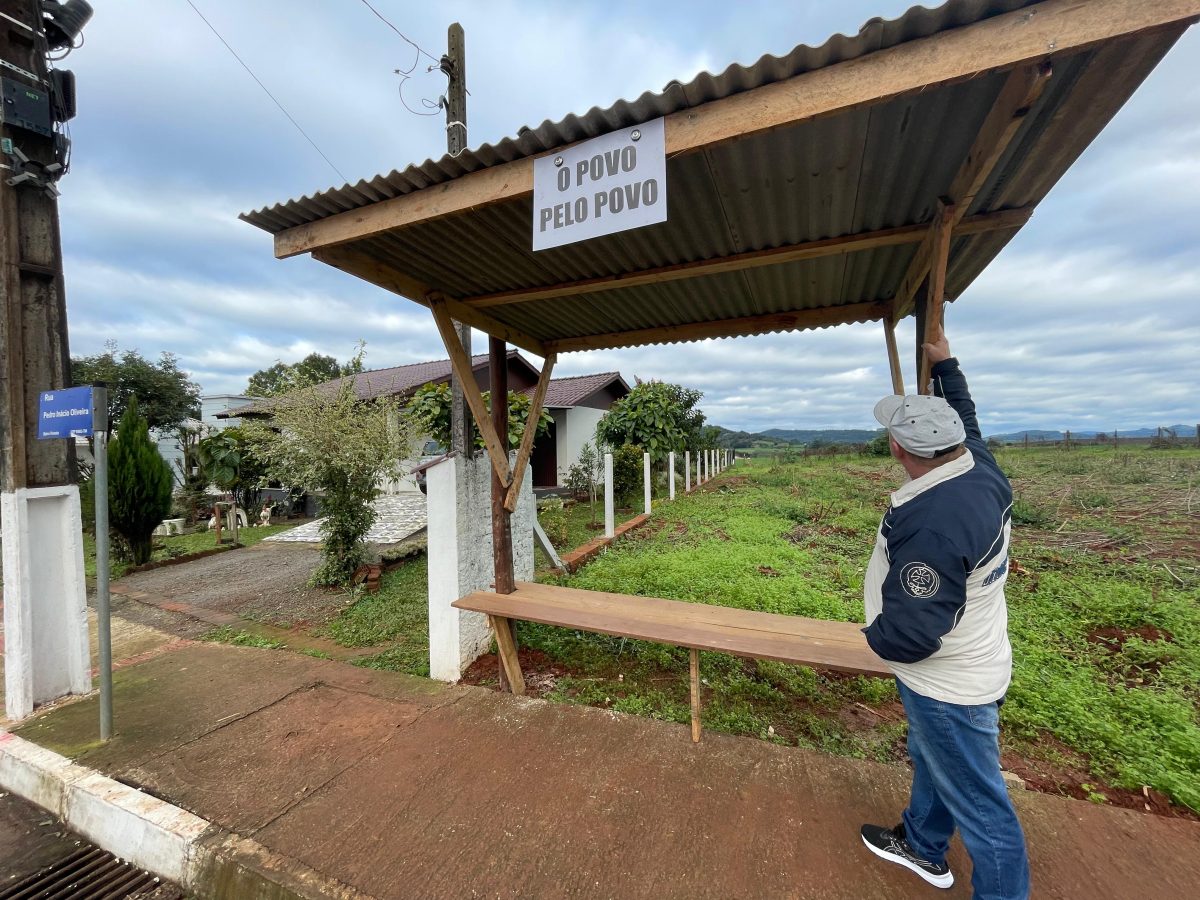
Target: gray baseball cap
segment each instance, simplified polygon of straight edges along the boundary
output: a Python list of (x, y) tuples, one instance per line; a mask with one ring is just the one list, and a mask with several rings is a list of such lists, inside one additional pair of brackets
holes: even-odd
[(956, 446), (965, 440), (965, 430), (958, 415), (945, 399), (931, 395), (893, 395), (882, 398), (874, 407), (874, 415), (878, 422), (885, 427), (898, 444), (912, 454), (925, 458), (933, 458), (938, 451)]

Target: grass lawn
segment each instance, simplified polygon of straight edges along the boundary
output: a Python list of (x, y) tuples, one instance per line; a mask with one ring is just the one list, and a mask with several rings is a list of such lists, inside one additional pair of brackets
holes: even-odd
[[(187, 534), (155, 538), (151, 561), (160, 561), (216, 548), (215, 531), (199, 531)], [(253, 526), (238, 529), (239, 543), (245, 546), (253, 545), (267, 537), (290, 529), (295, 525), (271, 525), (267, 526)], [(95, 545), (94, 536), (86, 532), (83, 534), (85, 571), (88, 581), (94, 580), (96, 574)], [(110, 557), (110, 579), (120, 578), (130, 566), (130, 562), (117, 560)]]
[[(999, 456), (1016, 490), (1013, 567), (1008, 590), (1015, 679), (1002, 711), (1005, 763), (1042, 789), (1140, 808), (1142, 798), (1200, 808), (1200, 498), (1192, 499), (1200, 479), (1200, 452), (1083, 448), (1072, 451), (1008, 449)], [(888, 459), (815, 457), (779, 465), (767, 458), (741, 465), (711, 489), (656, 509), (656, 520), (562, 583), (576, 587), (718, 604), (830, 619), (862, 621), (862, 575), (889, 492), (900, 483), (901, 469)], [(903, 717), (890, 681), (813, 672), (806, 668), (702, 653), (706, 728), (858, 756), (895, 760), (903, 757)], [(544, 661), (546, 696), (682, 722), (689, 720), (685, 650), (524, 623), (519, 626), (520, 643)]]
[[(604, 534), (604, 504), (602, 495), (596, 502), (594, 510), (588, 501), (566, 504), (562, 510), (542, 508), (539, 514), (539, 520), (555, 548), (561, 554), (574, 549)], [(615, 524), (619, 525), (644, 511), (640, 507), (615, 510)], [(550, 569), (550, 561), (535, 544), (535, 565), (539, 571)], [(643, 499), (639, 495), (638, 504)]]

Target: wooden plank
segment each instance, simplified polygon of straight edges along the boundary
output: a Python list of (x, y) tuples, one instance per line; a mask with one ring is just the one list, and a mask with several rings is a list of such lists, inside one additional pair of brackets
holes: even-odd
[(955, 211), (954, 207), (939, 201), (938, 211), (932, 231), (933, 235), (931, 266), (928, 278), (928, 290), (921, 332), (917, 336), (920, 363), (918, 381), (919, 393), (927, 394), (930, 390), (930, 362), (920, 345), (935, 340), (941, 330), (947, 268)]
[[(559, 588), (550, 596), (529, 590), (530, 584), (519, 583), (514, 593), (505, 595), (489, 592), (477, 592), (454, 602), (453, 606), (502, 616), (697, 649), (716, 650), (753, 658), (776, 660), (862, 674), (890, 676), (890, 670), (868, 647), (859, 625), (815, 620), (656, 599), (652, 605), (646, 599), (621, 595), (600, 595), (582, 603), (578, 595), (591, 593)], [(687, 614), (698, 608), (708, 610), (721, 609), (737, 618), (737, 622), (689, 621)], [(788, 630), (775, 628), (777, 620), (790, 620)], [(796, 634), (796, 626), (812, 628), (809, 634)], [(661, 615), (664, 609), (677, 615)]]
[(699, 665), (699, 651), (692, 648), (689, 652), (689, 679), (691, 710), (691, 730), (693, 743), (699, 743), (701, 736), (701, 703)]
[(475, 379), (472, 365), (459, 340), (451, 316), (442, 300), (432, 298), (430, 305), (434, 318), (453, 367), (463, 387), (463, 391), (484, 441), (495, 472), (502, 483), (507, 486), (511, 479), (507, 454), (500, 441)]
[[(428, 306), (430, 291), (428, 286), (404, 274), (364, 251), (350, 247), (341, 246), (315, 250), (312, 255), (315, 259), (386, 290)], [(545, 356), (546, 349), (542, 342), (500, 322), (481, 310), (467, 308), (453, 298), (443, 297), (445, 305), (454, 319), (489, 334), (503, 337), (507, 341), (539, 356)]]
[(602, 613), (626, 614), (633, 610), (640, 619), (666, 624), (709, 625), (752, 632), (758, 631), (831, 641), (841, 641), (857, 647), (862, 645), (861, 624), (769, 613), (725, 606), (562, 587), (557, 585), (521, 582), (516, 586), (524, 598), (548, 604), (562, 604), (566, 607), (588, 609)]
[(718, 337), (729, 337), (826, 327), (851, 322), (878, 320), (888, 315), (890, 307), (883, 301), (817, 308), (790, 312), (634, 330), (570, 338), (546, 342), (550, 352), (561, 353), (584, 350), (639, 346), (649, 344), (685, 342)]
[(514, 511), (518, 502), (520, 490), (536, 437), (537, 425), (540, 418), (556, 358), (555, 353), (550, 353), (545, 359), (531, 403), (521, 444), (516, 461), (504, 506), (510, 513)]
[(889, 364), (893, 393), (899, 395), (905, 395), (903, 376), (895, 335), (895, 327), (890, 315), (883, 319), (885, 340)]
[[(917, 224), (805, 242), (770, 249), (734, 254), (729, 256), (575, 281), (544, 287), (483, 294), (461, 298), (463, 305), (480, 308), (582, 295), (649, 284), (656, 284), (801, 261), (922, 241), (927, 231), (928, 223)], [(970, 234), (1021, 227), (1032, 214), (1032, 207), (1002, 210), (973, 216), (963, 222), (959, 233)]]
[(511, 512), (505, 508), (505, 489), (512, 478), (507, 466), (508, 456), (508, 383), (507, 344), (501, 339), (493, 337), (489, 339), (489, 369), (492, 429), (497, 437), (505, 464), (504, 471), (494, 468), (491, 490), (491, 505), (493, 540), (494, 582), (496, 593), (507, 594), (514, 590), (515, 583), (511, 527)]
[[(908, 94), (1045, 59), (1048, 55), (1064, 56), (1121, 37), (1191, 20), (1200, 15), (1200, 0), (1088, 0), (1047, 0), (1036, 5), (942, 32), (671, 114), (665, 119), (667, 157), (700, 150), (736, 138), (857, 109)], [(274, 238), (276, 256), (281, 258), (529, 195), (532, 191), (533, 158), (526, 158), (465, 174), (449, 182), (281, 231)]]
[[(965, 216), (971, 204), (1016, 135), (1030, 110), (1044, 91), (1050, 80), (1052, 69), (1046, 61), (1034, 65), (1018, 67), (1010, 73), (958, 170), (945, 196), (946, 202), (953, 207), (950, 229), (954, 231)], [(920, 285), (925, 281), (933, 261), (935, 230), (942, 227), (936, 214), (893, 299), (894, 314), (897, 320), (908, 314)]]
[(508, 618), (499, 616), (491, 616), (490, 619), (496, 634), (498, 653), (512, 693), (516, 695), (525, 695), (525, 685), (521, 669), (514, 636), (511, 628), (511, 624)]

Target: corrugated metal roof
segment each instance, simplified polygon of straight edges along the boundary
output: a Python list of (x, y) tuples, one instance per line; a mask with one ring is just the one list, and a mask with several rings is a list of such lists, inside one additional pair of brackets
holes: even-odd
[[(954, 81), (670, 156), (667, 161), (668, 221), (535, 253), (531, 250), (532, 198), (529, 193), (357, 238), (343, 245), (427, 289), (458, 299), (551, 287), (833, 238), (931, 222), (939, 197), (945, 196), (1011, 73), (994, 71)], [(589, 345), (619, 346), (696, 339), (681, 327), (770, 316), (713, 333), (751, 334), (797, 327), (797, 313), (849, 306), (840, 321), (876, 320), (894, 297), (919, 245), (908, 243), (680, 280), (608, 287), (594, 292), (481, 307), (489, 318), (528, 337), (527, 346), (567, 350)], [(467, 173), (535, 154), (1036, 4), (1034, 0), (952, 0), (935, 10), (916, 6), (894, 21), (872, 20), (854, 37), (836, 35), (817, 48), (802, 45), (783, 57), (765, 56), (750, 67), (731, 66), (719, 75), (704, 73), (689, 83), (522, 131), (516, 138), (243, 216), (246, 220), (273, 233), (452, 180)], [(1053, 74), (964, 214), (968, 215), (1032, 208), (1043, 198), (1169, 50), (1187, 22), (1096, 43), (1080, 51), (1052, 53)], [(1010, 228), (954, 236), (947, 276), (947, 297), (957, 297), (1017, 232)], [(833, 324), (838, 315), (803, 321)]]
[(446, 155), (393, 172), (242, 214), (242, 219), (271, 233), (436, 185), (486, 167), (541, 154), (560, 146), (607, 133), (881, 50), (1028, 6), (1040, 0), (952, 0), (935, 9), (916, 5), (895, 19), (870, 18), (855, 35), (834, 34), (818, 47), (801, 44), (784, 56), (765, 55), (748, 67), (734, 62), (718, 75), (705, 71), (686, 84), (674, 80), (660, 92), (647, 91), (633, 101), (620, 100), (608, 108), (594, 107), (581, 116), (572, 114), (556, 122), (545, 120), (535, 128), (521, 126), (515, 136), (464, 151), (457, 156)]

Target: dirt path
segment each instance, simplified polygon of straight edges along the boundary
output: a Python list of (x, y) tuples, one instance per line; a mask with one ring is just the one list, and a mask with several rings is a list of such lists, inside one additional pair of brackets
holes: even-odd
[(345, 606), (344, 592), (308, 587), (307, 581), (320, 559), (319, 550), (310, 544), (262, 542), (251, 547), (222, 553), (176, 566), (169, 566), (128, 576), (116, 583), (125, 594), (139, 592), (208, 609), (231, 613), (288, 629), (299, 624), (324, 624)]

